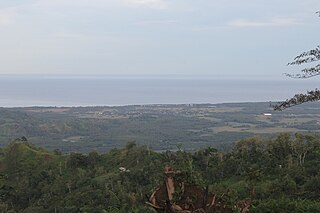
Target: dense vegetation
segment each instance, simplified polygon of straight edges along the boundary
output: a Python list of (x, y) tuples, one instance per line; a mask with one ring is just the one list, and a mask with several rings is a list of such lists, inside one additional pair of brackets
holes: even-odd
[[(232, 203), (236, 200), (246, 199), (253, 202), (249, 212), (320, 212), (320, 139), (314, 136), (298, 134), (292, 136), (288, 134), (282, 134), (273, 140), (264, 140), (256, 138), (245, 139), (238, 142), (229, 153), (222, 153), (211, 147), (192, 153), (183, 151), (183, 147), (178, 146), (178, 151), (174, 152), (169, 151), (160, 153), (152, 151), (146, 146), (139, 146), (132, 142), (127, 144), (125, 148), (120, 149), (116, 148), (104, 154), (93, 152), (87, 154), (73, 153), (65, 155), (57, 150), (50, 152), (29, 143), (25, 137), (16, 140), (0, 150), (0, 212), (155, 212), (145, 205), (146, 195), (150, 195), (164, 180), (163, 168), (168, 164), (181, 173), (180, 177), (185, 183), (206, 186), (229, 206), (230, 212), (236, 212)], [(118, 168), (124, 167), (125, 171)]]

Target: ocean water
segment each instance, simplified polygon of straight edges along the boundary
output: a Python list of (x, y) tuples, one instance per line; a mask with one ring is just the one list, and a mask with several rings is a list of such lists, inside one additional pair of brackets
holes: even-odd
[(117, 78), (111, 77), (79, 78), (70, 78), (20, 77), (2, 77), (0, 79), (0, 107), (50, 106), (107, 106), (122, 105), (145, 104), (179, 104), (202, 103), (214, 103), (247, 102), (258, 102), (279, 101), (287, 99), (297, 93), (302, 93), (312, 89), (317, 88), (319, 82), (306, 80), (258, 80), (199, 78), (195, 79), (191, 78), (127, 78), (121, 77)]

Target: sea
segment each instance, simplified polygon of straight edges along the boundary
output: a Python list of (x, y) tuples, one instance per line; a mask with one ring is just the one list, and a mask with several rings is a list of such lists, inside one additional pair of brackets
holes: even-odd
[(173, 78), (167, 77), (112, 77), (108, 76), (88, 77), (70, 77), (14, 76), (0, 76), (0, 107), (19, 107), (42, 106), (62, 107), (93, 106), (143, 105), (150, 104), (197, 104), (204, 103), (209, 104), (243, 102), (273, 102), (282, 101), (298, 93), (304, 93), (309, 90), (315, 89), (320, 84), (316, 80), (294, 79), (219, 79), (211, 77), (193, 77), (181, 78), (177, 77)]

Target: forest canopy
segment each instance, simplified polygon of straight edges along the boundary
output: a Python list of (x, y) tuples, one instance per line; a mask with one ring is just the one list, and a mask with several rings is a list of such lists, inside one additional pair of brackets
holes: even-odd
[(179, 171), (179, 176), (174, 176), (187, 184), (193, 184), (203, 187), (207, 187), (210, 192), (216, 195), (217, 203), (223, 203), (227, 212), (236, 212), (234, 204), (240, 201), (246, 201), (251, 203), (250, 212), (264, 212), (268, 210), (272, 212), (320, 212), (319, 194), (320, 182), (320, 141), (318, 137), (298, 133), (293, 136), (282, 134), (273, 140), (264, 140), (256, 138), (250, 138), (239, 141), (229, 153), (222, 153), (210, 147), (193, 153), (185, 152), (182, 146), (179, 151), (175, 152), (170, 151), (158, 153), (151, 150), (146, 146), (139, 146), (132, 142), (122, 149), (113, 149), (104, 155), (93, 151), (88, 154), (74, 153), (63, 155), (58, 152), (51, 152), (33, 145), (21, 139), (14, 141), (0, 151), (0, 211), (5, 212), (137, 212), (155, 212), (152, 208), (148, 207), (145, 203), (154, 190), (164, 183), (163, 168), (170, 165), (175, 171)]

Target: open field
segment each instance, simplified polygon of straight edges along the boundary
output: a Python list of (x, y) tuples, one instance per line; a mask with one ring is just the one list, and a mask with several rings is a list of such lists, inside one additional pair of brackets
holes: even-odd
[(213, 128), (213, 132), (215, 133), (224, 132), (248, 132), (256, 134), (264, 134), (281, 133), (292, 132), (296, 132), (300, 131), (299, 129), (295, 128), (271, 127), (261, 128), (253, 127), (243, 128), (239, 127), (223, 126), (224, 127), (219, 127)]
[(175, 150), (180, 143), (186, 150), (194, 150), (208, 146), (214, 146), (221, 150), (227, 150), (234, 142), (244, 138), (259, 135), (267, 137), (286, 132), (304, 132), (317, 133), (320, 128), (320, 104), (316, 103), (303, 105), (280, 112), (274, 112), (269, 103), (234, 103), (230, 104), (215, 104), (143, 105), (109, 107), (105, 106), (93, 107), (74, 107), (70, 108), (48, 107), (0, 108), (0, 143), (2, 147), (17, 137), (26, 136), (31, 142), (49, 149), (59, 149), (64, 152), (78, 151), (85, 152), (96, 150), (101, 152), (123, 146), (129, 141), (135, 141), (139, 144), (145, 144), (158, 151), (165, 150)]

